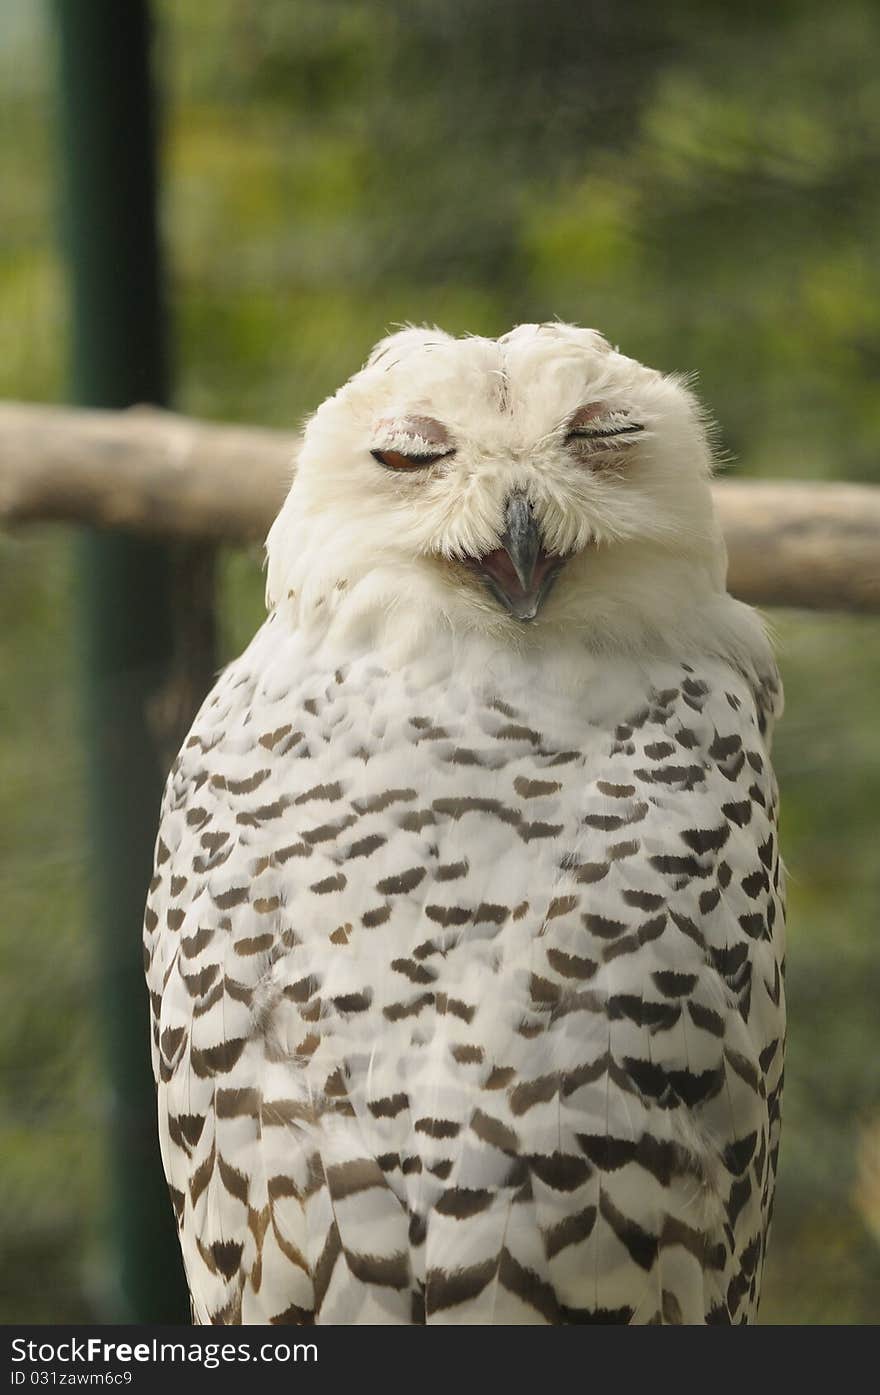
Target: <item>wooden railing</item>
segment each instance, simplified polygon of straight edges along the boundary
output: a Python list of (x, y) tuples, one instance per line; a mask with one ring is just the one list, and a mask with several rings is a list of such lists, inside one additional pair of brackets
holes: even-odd
[[(213, 424), (143, 407), (121, 412), (84, 411), (41, 405), (0, 403), (0, 523), (11, 525), (56, 520), (173, 539), (239, 543), (262, 541), (291, 479), (297, 436), (263, 428)], [(880, 613), (880, 487), (842, 483), (724, 480), (712, 485), (730, 556), (729, 590), (744, 600), (760, 605)]]

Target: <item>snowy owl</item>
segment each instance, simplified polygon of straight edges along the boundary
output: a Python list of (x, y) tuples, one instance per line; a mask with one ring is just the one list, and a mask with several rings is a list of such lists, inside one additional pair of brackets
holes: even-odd
[(757, 615), (725, 593), (725, 549), (713, 509), (705, 418), (684, 383), (621, 355), (596, 332), (557, 323), (520, 326), (497, 340), (409, 328), (380, 342), (365, 366), (308, 421), (290, 492), (268, 536), (267, 621), (210, 693), (172, 770), (164, 796), (144, 933), (161, 1144), (196, 1321), (204, 1323), (741, 1323), (755, 1318), (776, 1178), (785, 1029), (782, 871), (776, 848), (777, 790), (767, 751), (782, 695), (771, 651)]

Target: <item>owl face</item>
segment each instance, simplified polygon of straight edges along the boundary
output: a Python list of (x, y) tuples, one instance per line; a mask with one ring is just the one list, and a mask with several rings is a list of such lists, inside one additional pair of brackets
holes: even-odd
[(598, 333), (560, 324), (521, 326), (499, 339), (456, 339), (435, 330), (404, 330), (377, 345), (364, 368), (320, 408), (308, 425), (291, 494), (269, 537), (269, 593), (275, 602), (292, 593), (303, 612), (348, 604), (354, 595), (393, 610), (430, 605), (451, 624), (521, 632), (527, 626), (575, 625), (613, 605), (638, 607), (637, 593), (685, 581), (703, 586), (723, 583), (724, 559), (709, 492), (710, 458), (699, 408), (682, 384), (612, 350)]

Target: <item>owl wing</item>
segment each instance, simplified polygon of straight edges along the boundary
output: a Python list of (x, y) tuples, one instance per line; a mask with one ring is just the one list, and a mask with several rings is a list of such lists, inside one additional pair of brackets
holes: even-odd
[[(758, 687), (721, 662), (655, 665), (609, 731), (585, 709), (579, 754), (552, 736), (552, 716), (525, 693), (495, 731), (532, 747), (505, 768), (499, 810), (461, 800), (459, 859), (471, 854), (470, 874), (451, 907), (479, 905), (502, 922), (506, 959), (490, 960), (483, 976), (470, 939), (441, 943), (444, 982), (461, 1018), (447, 1037), (433, 1035), (431, 1067), (401, 1095), (412, 1113), (415, 1099), (436, 1142), (420, 1152), (431, 1177), (410, 1203), (425, 1220), (425, 1306), (429, 1321), (726, 1323), (750, 1320), (757, 1307), (776, 1174), (784, 1044), (782, 873), (776, 846), (777, 792), (765, 745), (782, 697), (772, 672)], [(528, 848), (497, 841), (497, 820), (516, 821)], [(448, 1066), (450, 1055), (467, 1064), (473, 1086), (469, 1097)], [(550, 856), (530, 857), (533, 838)], [(472, 788), (487, 790), (485, 769)]]
[[(317, 1093), (306, 1069), (320, 1041), (322, 1014), (309, 973), (289, 970), (302, 943), (285, 904), (299, 893), (320, 903), (322, 876), (315, 866), (334, 863), (336, 841), (357, 818), (350, 808), (338, 809), (339, 793), (311, 773), (310, 757), (326, 753), (330, 741), (317, 719), (315, 699), (290, 694), (286, 679), (266, 678), (266, 655), (272, 641), (273, 616), (246, 652), (226, 670), (203, 706), (169, 776), (164, 794), (144, 926), (144, 960), (149, 996), (161, 1150), (197, 1322), (308, 1323), (325, 1308), (341, 1323), (409, 1322), (411, 1315), (407, 1238), (410, 1218), (359, 1135), (337, 1066), (326, 1067)], [(356, 1208), (369, 1190), (369, 1239), (363, 1235)], [(335, 1007), (341, 1020), (360, 1006), (339, 993)], [(316, 953), (334, 945), (323, 933)]]

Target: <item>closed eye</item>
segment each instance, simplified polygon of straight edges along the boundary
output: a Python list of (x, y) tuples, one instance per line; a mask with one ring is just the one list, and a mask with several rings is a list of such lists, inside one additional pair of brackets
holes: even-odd
[(388, 450), (372, 449), (371, 454), (376, 461), (390, 469), (399, 470), (410, 470), (424, 468), (441, 459), (454, 455), (454, 450), (434, 452), (405, 453), (397, 450)]
[(629, 422), (614, 426), (598, 427), (579, 427), (569, 431), (566, 435), (565, 440), (601, 440), (632, 435), (645, 429), (642, 424)]

